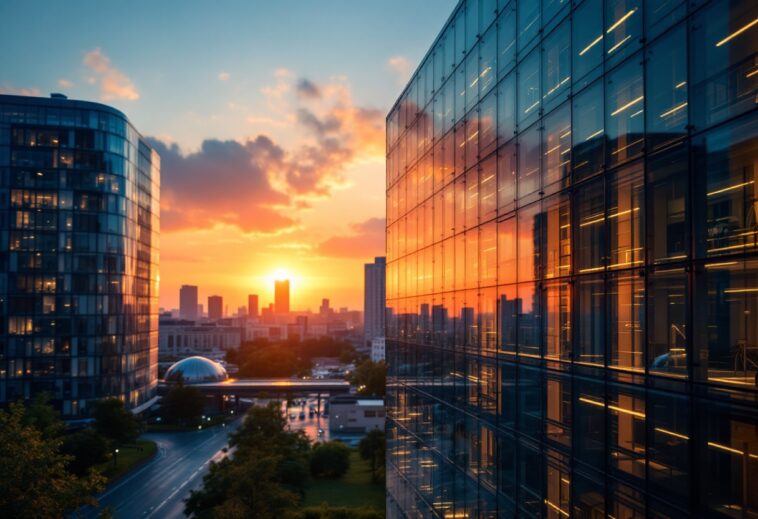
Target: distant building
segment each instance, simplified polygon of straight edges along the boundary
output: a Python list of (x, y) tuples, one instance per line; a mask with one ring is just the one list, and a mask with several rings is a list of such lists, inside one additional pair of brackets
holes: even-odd
[(223, 300), (222, 296), (208, 296), (208, 318), (211, 320), (217, 320), (223, 318)]
[(289, 280), (277, 280), (275, 283), (275, 296), (274, 311), (278, 314), (285, 314), (289, 312), (290, 306), (290, 284)]
[(385, 337), (374, 337), (371, 341), (371, 358), (372, 362), (380, 362), (385, 360)]
[(319, 308), (319, 315), (323, 318), (327, 319), (332, 311), (330, 307), (330, 300), (326, 298), (324, 298), (320, 307)]
[(189, 319), (193, 320), (198, 318), (198, 287), (191, 285), (182, 285), (180, 289), (180, 302), (179, 317), (183, 319)]
[(237, 317), (244, 318), (242, 317), (247, 317), (248, 313), (247, 307), (245, 306), (239, 306), (237, 312)]
[(374, 263), (365, 264), (364, 269), (364, 338), (367, 345), (370, 345), (373, 338), (378, 337), (384, 337), (385, 333), (385, 282), (386, 260), (384, 257), (376, 257)]
[(161, 318), (159, 329), (159, 352), (161, 356), (182, 357), (194, 355), (201, 355), (216, 358), (222, 358), (228, 349), (238, 348), (243, 338), (244, 330), (241, 326), (221, 322), (209, 323), (201, 323), (189, 320), (165, 318)]
[(258, 294), (249, 294), (248, 297), (248, 316), (251, 318), (257, 318), (258, 316), (259, 310)]
[(374, 398), (351, 395), (340, 395), (329, 398), (329, 429), (331, 433), (366, 433), (372, 430), (384, 430), (385, 414), (384, 400), (380, 398)]
[(200, 318), (204, 317), (204, 305), (200, 304), (198, 304), (197, 307), (197, 317)]

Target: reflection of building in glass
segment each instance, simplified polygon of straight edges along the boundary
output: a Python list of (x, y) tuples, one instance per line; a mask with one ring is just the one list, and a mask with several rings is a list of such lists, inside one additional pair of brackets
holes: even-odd
[(758, 481), (758, 229), (758, 114), (755, 103), (758, 92), (758, 5), (747, 0), (644, 2), (640, 0), (527, 1), (461, 0), (387, 118), (387, 233), (388, 517), (758, 517), (758, 494), (750, 491)]
[(373, 263), (368, 263), (364, 265), (364, 338), (367, 345), (370, 345), (373, 338), (380, 337), (384, 337), (385, 318), (386, 280), (386, 257), (376, 257)]
[(55, 93), (50, 99), (0, 95), (0, 323), (0, 403), (31, 399), (46, 391), (65, 417), (86, 416), (93, 402), (104, 397), (121, 397), (131, 409), (139, 409), (155, 397), (157, 385), (158, 317), (159, 158), (121, 112), (101, 104), (69, 100)]

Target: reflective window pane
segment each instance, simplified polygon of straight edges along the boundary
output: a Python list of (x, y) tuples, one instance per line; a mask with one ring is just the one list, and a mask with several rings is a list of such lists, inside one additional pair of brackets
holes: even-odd
[(606, 132), (608, 140), (608, 164), (610, 165), (627, 160), (640, 154), (644, 146), (644, 111), (645, 107), (644, 88), (642, 77), (642, 64), (633, 58), (607, 76), (606, 85)]

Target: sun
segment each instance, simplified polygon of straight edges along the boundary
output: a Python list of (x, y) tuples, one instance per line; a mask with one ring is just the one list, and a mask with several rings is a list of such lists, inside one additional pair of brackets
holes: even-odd
[(279, 268), (274, 271), (272, 278), (277, 281), (285, 280), (289, 280), (290, 279), (290, 275), (288, 271), (287, 270), (282, 268)]

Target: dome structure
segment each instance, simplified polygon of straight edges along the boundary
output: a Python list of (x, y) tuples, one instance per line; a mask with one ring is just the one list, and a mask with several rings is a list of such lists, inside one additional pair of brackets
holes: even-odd
[(219, 382), (227, 379), (228, 375), (224, 367), (220, 364), (207, 358), (199, 356), (193, 356), (181, 360), (173, 364), (166, 372), (164, 378), (167, 381), (177, 381), (181, 376), (184, 382), (191, 384), (205, 382)]

